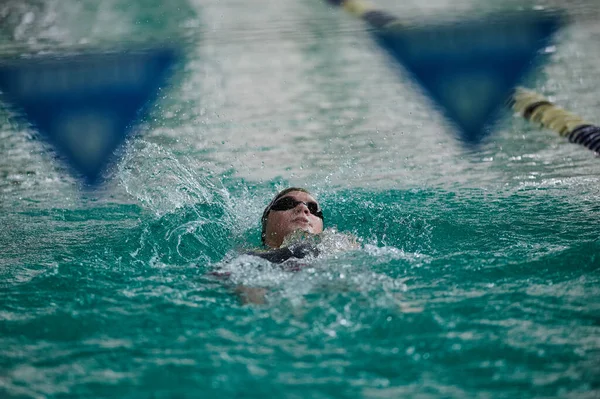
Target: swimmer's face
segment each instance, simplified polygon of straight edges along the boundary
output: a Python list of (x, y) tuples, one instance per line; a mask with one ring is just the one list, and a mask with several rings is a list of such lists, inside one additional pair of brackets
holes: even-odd
[[(311, 213), (309, 208), (305, 203), (300, 203), (291, 209), (285, 210), (271, 210), (268, 215), (266, 226), (265, 244), (270, 247), (275, 248), (280, 247), (285, 237), (290, 234), (298, 230), (304, 231), (314, 234), (320, 234), (323, 230), (323, 220), (317, 216)], [(308, 203), (312, 202), (318, 204), (316, 200), (309, 194), (301, 191), (293, 191), (288, 193), (278, 200), (278, 202), (285, 198), (289, 198), (298, 201)]]

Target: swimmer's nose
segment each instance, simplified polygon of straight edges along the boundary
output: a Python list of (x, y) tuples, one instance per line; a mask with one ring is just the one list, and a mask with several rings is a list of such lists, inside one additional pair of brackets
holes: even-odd
[(300, 203), (299, 205), (301, 212), (302, 212), (308, 216), (310, 213), (310, 212), (306, 204), (304, 203)]

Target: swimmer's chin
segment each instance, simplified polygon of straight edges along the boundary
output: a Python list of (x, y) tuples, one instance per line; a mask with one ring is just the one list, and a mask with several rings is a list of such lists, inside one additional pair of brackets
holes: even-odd
[(283, 241), (282, 246), (287, 246), (295, 242), (316, 236), (312, 229), (308, 226), (300, 228), (295, 230), (291, 233), (286, 236)]

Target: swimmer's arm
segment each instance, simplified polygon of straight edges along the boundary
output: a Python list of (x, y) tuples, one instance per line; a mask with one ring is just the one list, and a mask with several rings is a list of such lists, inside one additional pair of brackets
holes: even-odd
[(240, 285), (235, 288), (235, 292), (240, 298), (243, 304), (266, 304), (266, 297), (267, 290), (263, 288), (251, 287)]

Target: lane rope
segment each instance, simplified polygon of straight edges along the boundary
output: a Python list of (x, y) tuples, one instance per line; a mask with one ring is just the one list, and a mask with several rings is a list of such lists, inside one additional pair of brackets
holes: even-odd
[(514, 111), (519, 113), (524, 118), (556, 132), (561, 136), (567, 138), (570, 142), (579, 144), (589, 149), (598, 153), (600, 152), (600, 127), (592, 124), (575, 114), (559, 107), (540, 94), (534, 92), (518, 86), (508, 104)]

